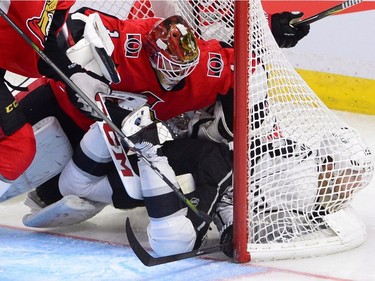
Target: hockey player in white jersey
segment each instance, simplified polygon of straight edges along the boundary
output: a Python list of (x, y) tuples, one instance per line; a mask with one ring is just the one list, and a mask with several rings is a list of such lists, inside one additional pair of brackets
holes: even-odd
[[(331, 130), (324, 129), (323, 134), (319, 139), (315, 147), (310, 147), (303, 142), (294, 140), (290, 137), (285, 137), (282, 129), (276, 118), (270, 111), (266, 92), (262, 92), (252, 97), (251, 116), (251, 146), (250, 151), (251, 171), (252, 214), (255, 219), (251, 235), (253, 240), (260, 243), (290, 239), (312, 229), (321, 227), (325, 216), (335, 213), (346, 208), (348, 204), (356, 193), (369, 184), (373, 173), (373, 157), (368, 147), (356, 131), (346, 126), (342, 126)], [(232, 116), (233, 100), (229, 96), (225, 96), (209, 109), (195, 112), (190, 123), (189, 132), (193, 137), (204, 138), (214, 141), (227, 143), (230, 149), (233, 138), (232, 129)], [(232, 240), (231, 226), (232, 210), (225, 195), (217, 205), (217, 225), (222, 225), (221, 234), (223, 244)], [(225, 208), (230, 210), (224, 213)], [(231, 214), (223, 217), (223, 214)]]

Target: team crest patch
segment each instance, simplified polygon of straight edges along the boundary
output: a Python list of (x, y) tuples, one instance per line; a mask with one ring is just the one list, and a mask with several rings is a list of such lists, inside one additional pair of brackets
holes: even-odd
[(217, 78), (221, 77), (221, 74), (223, 69), (224, 63), (222, 59), (221, 54), (217, 53), (211, 53), (210, 51), (209, 56), (208, 65), (208, 69), (207, 76), (211, 77), (215, 77)]
[(43, 46), (44, 45), (44, 41), (47, 35), (52, 22), (53, 16), (57, 6), (57, 1), (55, 0), (47, 0), (43, 9), (39, 17), (35, 17), (28, 19), (27, 20), (27, 26), (32, 33), (36, 36), (42, 45)]
[(127, 37), (126, 40), (124, 48), (125, 48), (125, 56), (131, 58), (138, 58), (140, 52), (142, 47), (141, 35), (139, 34), (127, 34), (126, 37)]

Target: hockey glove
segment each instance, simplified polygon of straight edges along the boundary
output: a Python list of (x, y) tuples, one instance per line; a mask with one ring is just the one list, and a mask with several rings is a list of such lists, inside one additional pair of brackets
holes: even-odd
[(152, 112), (148, 106), (142, 106), (142, 107), (134, 111), (130, 114), (123, 120), (121, 129), (124, 134), (135, 144), (148, 143), (152, 145), (161, 144), (158, 136), (158, 132), (154, 117)]
[(121, 129), (125, 136), (130, 137), (135, 135), (145, 128), (154, 123), (155, 118), (154, 117), (149, 107), (147, 106), (143, 106), (136, 110), (135, 110), (126, 117), (124, 119), (122, 122), (122, 127)]
[[(111, 92), (108, 82), (105, 78), (96, 74), (92, 72), (82, 69), (74, 73), (70, 78), (74, 83), (89, 99), (95, 103), (95, 97), (97, 93), (110, 94)], [(81, 96), (68, 86), (68, 91), (71, 102), (77, 107), (81, 110), (87, 115), (95, 118), (100, 120), (99, 116), (94, 109), (85, 102)]]
[(310, 30), (310, 25), (301, 25), (297, 27), (293, 27), (292, 23), (296, 21), (303, 16), (303, 12), (296, 11), (294, 12), (286, 12), (274, 14), (271, 17), (271, 30), (274, 37), (276, 41), (280, 48), (287, 48), (294, 47), (298, 42), (300, 40), (308, 34)]

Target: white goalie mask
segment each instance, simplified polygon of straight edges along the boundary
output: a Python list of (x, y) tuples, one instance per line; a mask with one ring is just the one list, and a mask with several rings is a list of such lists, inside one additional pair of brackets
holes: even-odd
[(199, 56), (200, 54), (196, 39), (191, 29), (185, 20), (180, 16), (173, 16), (156, 23), (153, 29), (145, 36), (144, 41), (145, 49), (148, 54), (151, 64), (156, 71), (160, 82), (166, 90), (170, 90), (180, 81), (189, 75), (195, 68), (199, 61)]

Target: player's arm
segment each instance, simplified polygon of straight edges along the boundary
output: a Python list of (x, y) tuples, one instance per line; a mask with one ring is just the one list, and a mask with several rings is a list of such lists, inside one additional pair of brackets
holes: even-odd
[[(66, 54), (60, 47), (58, 43), (57, 36), (62, 26), (65, 22), (68, 10), (57, 10), (54, 15), (47, 38), (46, 38), (43, 51), (56, 66), (68, 77), (93, 101), (95, 101), (95, 95), (99, 92), (106, 94), (111, 92), (108, 81), (105, 78), (94, 73), (86, 70), (80, 65), (71, 61)], [(41, 59), (38, 64), (39, 73), (55, 80), (63, 80), (55, 72), (45, 61)], [(79, 108), (91, 114), (93, 114), (92, 110), (88, 108), (86, 104), (82, 101), (70, 89), (73, 103)]]
[[(46, 39), (45, 40), (44, 52), (59, 68), (66, 76), (70, 77), (79, 70), (80, 66), (73, 66), (72, 63), (61, 48), (58, 43), (57, 36), (65, 21), (66, 16), (68, 12), (67, 10), (57, 10), (54, 14), (52, 22)], [(48, 77), (53, 78), (57, 80), (61, 80), (61, 79), (48, 64), (43, 61), (45, 60), (39, 60), (38, 66), (40, 73)]]

